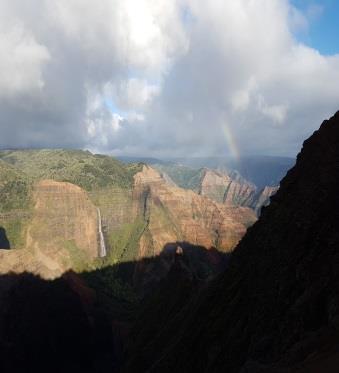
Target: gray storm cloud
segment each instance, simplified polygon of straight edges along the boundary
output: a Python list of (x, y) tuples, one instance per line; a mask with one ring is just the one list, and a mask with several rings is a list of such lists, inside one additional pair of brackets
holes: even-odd
[(202, 155), (252, 153), (287, 155), (295, 155), (305, 137), (318, 127), (319, 123), (339, 108), (339, 56), (323, 56), (317, 51), (297, 41), (294, 35), (296, 29), (301, 28), (306, 32), (313, 11), (301, 13), (286, 0), (231, 1), (213, 0), (207, 2), (198, 0), (103, 0), (97, 3), (88, 0), (60, 0), (56, 1), (36, 0), (33, 5), (16, 0), (3, 0), (0, 5), (0, 147), (77, 147), (118, 154), (165, 156), (176, 155)]

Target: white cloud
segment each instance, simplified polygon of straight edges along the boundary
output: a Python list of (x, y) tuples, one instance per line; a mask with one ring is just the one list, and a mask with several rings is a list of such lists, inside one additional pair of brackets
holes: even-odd
[(119, 84), (115, 84), (109, 83), (105, 85), (104, 90), (104, 96), (109, 99), (115, 102), (117, 106), (123, 110), (135, 110), (142, 109), (148, 106), (153, 99), (160, 93), (160, 86), (156, 84), (151, 84), (145, 79), (134, 78), (130, 78), (120, 82)]
[(287, 111), (287, 106), (282, 104), (278, 105), (270, 105), (266, 102), (265, 98), (261, 95), (260, 94), (257, 98), (257, 107), (259, 112), (266, 116), (275, 123), (279, 124), (283, 123), (286, 117)]
[[(242, 152), (295, 155), (304, 139), (328, 116), (338, 109), (339, 87), (336, 83), (338, 78), (339, 68), (338, 57), (325, 57), (315, 50), (299, 43), (293, 34), (296, 24), (292, 27), (292, 17), (307, 18), (290, 5), (287, 1), (273, 0), (250, 1), (244, 0), (226, 2), (219, 0), (205, 2), (190, 0), (188, 4), (193, 18), (189, 32), (190, 47), (186, 54), (177, 59), (163, 86), (160, 99), (156, 101), (149, 117), (149, 128), (154, 134), (151, 140), (145, 139), (146, 147), (167, 149), (169, 144), (178, 144), (184, 154), (197, 154), (212, 152), (216, 154), (229, 151), (236, 146)], [(227, 132), (232, 134), (232, 145), (229, 136), (223, 135), (225, 123), (227, 123)], [(194, 122), (187, 120), (187, 112), (193, 113)]]
[(49, 53), (46, 47), (38, 43), (30, 33), (19, 23), (9, 28), (0, 27), (0, 97), (10, 97), (18, 94), (27, 93), (33, 94), (36, 91), (41, 91), (44, 85), (43, 74), (42, 69), (49, 59)]
[(309, 8), (303, 13), (285, 0), (172, 0), (102, 0), (98, 2), (83, 0), (36, 1), (35, 7), (17, 0), (3, 0), (0, 5), (0, 111), (1, 147), (30, 146), (70, 146), (95, 148), (99, 151), (128, 152), (157, 155), (194, 154), (216, 154), (231, 151), (285, 154), (294, 155), (304, 139), (319, 125), (322, 120), (336, 110), (339, 100), (339, 56), (323, 56), (317, 51), (297, 41), (295, 32), (307, 32), (310, 22), (321, 14), (321, 8)]

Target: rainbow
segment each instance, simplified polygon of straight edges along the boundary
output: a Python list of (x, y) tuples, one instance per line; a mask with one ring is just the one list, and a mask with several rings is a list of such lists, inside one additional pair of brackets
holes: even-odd
[(226, 123), (222, 125), (222, 129), (227, 143), (228, 149), (229, 150), (232, 157), (236, 159), (239, 159), (240, 155), (239, 149), (234, 137), (228, 125)]

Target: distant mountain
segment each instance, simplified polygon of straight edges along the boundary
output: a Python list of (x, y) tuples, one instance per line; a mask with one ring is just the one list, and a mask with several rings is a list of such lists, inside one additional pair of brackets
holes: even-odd
[(295, 161), (294, 158), (266, 156), (253, 156), (236, 159), (226, 157), (174, 158), (170, 160), (160, 160), (153, 158), (145, 158), (121, 157), (120, 159), (126, 162), (134, 161), (138, 160), (151, 165), (162, 173), (163, 177), (167, 177), (180, 187), (193, 190), (199, 194), (205, 195), (217, 202), (241, 206), (252, 207), (259, 216), (262, 207), (267, 205), (271, 196), (278, 190), (280, 180), (285, 176), (288, 169), (292, 167)]
[(206, 168), (198, 169), (191, 168), (180, 164), (172, 164), (168, 165), (162, 164), (155, 164), (153, 165), (164, 177), (169, 176), (171, 180), (181, 187), (186, 189), (190, 189), (201, 195), (205, 196), (217, 202), (230, 206), (237, 206), (250, 207), (259, 215), (262, 207), (267, 205), (271, 196), (277, 191), (278, 186), (266, 186), (263, 188), (259, 188), (254, 184), (248, 181), (235, 171), (230, 172), (222, 171), (218, 171)]
[[(324, 121), (319, 130), (306, 140), (294, 166), (280, 183), (280, 188), (255, 224), (248, 231), (231, 256), (228, 267), (222, 275), (216, 278), (204, 292), (198, 294), (177, 312), (166, 313), (166, 323), (161, 322), (161, 316), (153, 315), (152, 319), (148, 319), (148, 309), (143, 310), (143, 319), (139, 318), (130, 338), (125, 372), (145, 371), (150, 372), (213, 372), (248, 373), (288, 372), (297, 373), (338, 372), (339, 270), (339, 112), (329, 120)], [(153, 330), (152, 338), (143, 341), (144, 330), (151, 322), (156, 324), (159, 319), (159, 327)], [(162, 298), (160, 308), (159, 297), (153, 301), (157, 308), (168, 309), (166, 303), (175, 310), (174, 300)]]
[(142, 162), (143, 163), (156, 166), (165, 166), (168, 174), (175, 180), (170, 169), (173, 168), (172, 173), (178, 175), (178, 185), (187, 188), (188, 176), (182, 176), (179, 174), (191, 173), (193, 178), (193, 170), (197, 171), (203, 168), (206, 168), (230, 174), (237, 173), (250, 182), (256, 185), (260, 190), (267, 186), (278, 186), (281, 179), (285, 176), (287, 171), (293, 166), (296, 158), (272, 156), (243, 156), (237, 159), (229, 157), (189, 157), (181, 158), (161, 159), (145, 157), (129, 157), (120, 156), (116, 158), (123, 162), (128, 163)]
[(193, 168), (176, 163), (156, 163), (152, 166), (160, 172), (160, 173), (168, 175), (176, 184), (178, 186), (185, 189), (190, 189), (196, 192), (199, 192), (201, 181), (204, 173), (203, 169), (199, 169)]
[(226, 157), (216, 157), (178, 158), (172, 159), (173, 162), (194, 168), (207, 168), (222, 171), (229, 173), (236, 171), (243, 177), (254, 184), (260, 189), (266, 186), (277, 186), (288, 170), (295, 164), (295, 158), (268, 156), (244, 156), (237, 159)]
[(285, 176), (287, 172), (295, 163), (295, 159), (293, 158), (282, 157), (262, 156), (256, 156), (252, 157), (242, 157), (238, 160), (233, 160), (230, 164), (230, 168), (237, 171), (246, 179), (257, 185), (258, 188), (263, 188), (266, 186), (275, 186), (279, 185), (280, 180)]
[(116, 156), (115, 158), (125, 163), (143, 163), (151, 165), (158, 164), (170, 164), (174, 162), (159, 159), (150, 157), (134, 156)]
[(207, 169), (204, 168), (200, 184), (199, 194), (208, 196), (209, 198), (230, 206), (243, 206), (252, 208), (259, 216), (262, 206), (268, 205), (271, 196), (278, 190), (277, 186), (274, 187), (266, 186), (262, 189), (258, 189), (255, 185), (249, 182), (237, 174), (231, 176), (227, 174)]

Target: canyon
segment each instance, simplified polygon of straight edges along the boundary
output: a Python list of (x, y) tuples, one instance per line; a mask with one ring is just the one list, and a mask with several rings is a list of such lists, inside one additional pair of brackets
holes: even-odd
[[(38, 371), (44, 371), (48, 361), (34, 354), (33, 347), (45, 352), (46, 359), (60, 359), (59, 363), (65, 370), (69, 361), (83, 371), (95, 371), (100, 364), (102, 371), (146, 371), (166, 343), (157, 333), (168, 333), (168, 341), (173, 340), (170, 326), (178, 324), (176, 317), (185, 315), (184, 310), (211, 286), (230, 266), (234, 250), (248, 230), (257, 222), (262, 206), (266, 206), (278, 188), (274, 186), (259, 187), (241, 177), (238, 173), (203, 168), (185, 170), (192, 178), (188, 185), (178, 186), (177, 181), (162, 169), (145, 164), (123, 164), (110, 157), (81, 151), (59, 150), (0, 151), (0, 242), (3, 246), (0, 250), (0, 303), (3, 305), (0, 320), (0, 344), (6, 352), (0, 359), (21, 369), (29, 363)], [(31, 347), (27, 347), (31, 338), (27, 333), (13, 345), (21, 331), (21, 320), (32, 320), (29, 333), (34, 334), (42, 321), (45, 325), (44, 332), (38, 333)], [(72, 357), (64, 348), (71, 344), (82, 346), (80, 350), (76, 348)], [(80, 361), (81, 351), (90, 351), (86, 366)], [(49, 323), (50, 313), (58, 309), (54, 315), (59, 331)], [(64, 342), (63, 330), (72, 332), (71, 340)], [(40, 299), (44, 299), (47, 308), (40, 308)], [(29, 299), (30, 307), (21, 309), (20, 304), (26, 304)], [(9, 359), (19, 353), (23, 359)], [(70, 319), (63, 317), (70, 309)], [(54, 357), (60, 350), (63, 357)]]
[[(255, 203), (256, 187), (244, 181), (235, 181), (228, 176), (211, 170), (202, 170), (199, 191), (179, 188), (168, 175), (147, 165), (131, 166), (136, 168), (129, 176), (131, 180), (125, 186), (121, 181), (121, 174), (127, 179), (124, 173), (124, 167), (108, 157), (92, 155), (88, 152), (50, 151), (5, 152), (0, 164), (11, 176), (11, 183), (22, 182), (26, 186), (19, 206), (5, 208), (0, 215), (1, 223), (11, 248), (0, 252), (1, 260), (0, 273), (29, 271), (45, 278), (54, 278), (71, 269), (78, 271), (157, 256), (168, 245), (183, 242), (227, 253), (231, 252), (247, 230), (257, 220)], [(267, 203), (268, 193), (260, 204)], [(114, 174), (113, 166), (118, 168), (118, 175)], [(2, 188), (9, 189), (7, 181)], [(100, 169), (94, 169), (98, 162)], [(45, 171), (41, 171), (42, 161)]]

